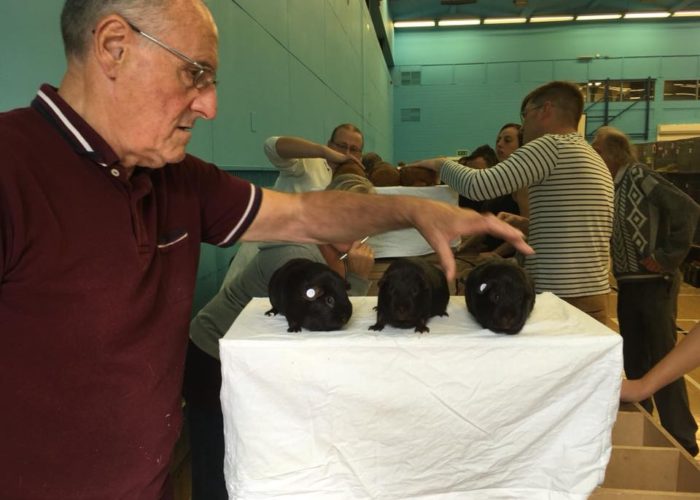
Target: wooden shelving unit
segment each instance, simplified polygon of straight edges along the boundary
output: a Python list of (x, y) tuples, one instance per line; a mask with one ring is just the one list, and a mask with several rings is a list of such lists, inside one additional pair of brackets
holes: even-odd
[(683, 499), (700, 499), (700, 467), (697, 461), (684, 450), (642, 407), (635, 405), (621, 405), (612, 435), (613, 449), (603, 485), (591, 495), (590, 500), (624, 500), (629, 499), (642, 500)]

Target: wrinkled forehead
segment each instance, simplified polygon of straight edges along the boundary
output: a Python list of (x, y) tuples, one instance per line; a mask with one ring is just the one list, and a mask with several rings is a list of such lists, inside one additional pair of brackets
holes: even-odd
[(167, 10), (165, 22), (168, 28), (170, 38), (176, 38), (181, 41), (181, 45), (189, 47), (187, 55), (198, 61), (206, 63), (215, 68), (218, 66), (218, 29), (212, 14), (206, 5), (200, 0), (175, 0)]

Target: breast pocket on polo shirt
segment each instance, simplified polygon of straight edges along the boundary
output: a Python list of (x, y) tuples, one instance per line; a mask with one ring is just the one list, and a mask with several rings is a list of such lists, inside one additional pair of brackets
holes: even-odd
[(187, 231), (179, 229), (173, 229), (163, 233), (158, 237), (157, 250), (162, 273), (160, 282), (161, 290), (158, 292), (164, 295), (170, 303), (188, 299), (194, 294), (194, 285), (196, 274), (197, 257), (193, 253), (192, 242)]
[(158, 238), (158, 242), (157, 247), (161, 253), (167, 253), (179, 246), (185, 246), (189, 236), (187, 231), (179, 229), (174, 229), (166, 232)]

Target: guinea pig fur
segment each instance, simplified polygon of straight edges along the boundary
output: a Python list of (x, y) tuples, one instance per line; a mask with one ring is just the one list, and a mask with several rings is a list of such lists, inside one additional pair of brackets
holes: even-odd
[(426, 324), (430, 317), (438, 315), (442, 316), (447, 315), (446, 309), (449, 299), (449, 291), (445, 275), (441, 270), (419, 259), (411, 258), (402, 258), (393, 262), (385, 272), (378, 284), (379, 288), (377, 309), (377, 322), (368, 328), (372, 330), (382, 330), (386, 324), (400, 328), (407, 328), (414, 327), (416, 332), (430, 332)]
[(525, 270), (511, 262), (498, 260), (485, 262), (477, 266), (467, 275), (465, 287), (465, 299), (468, 310), (480, 325), (497, 333), (516, 334), (521, 330), (532, 310), (535, 302), (535, 293), (533, 280)]
[(375, 163), (372, 170), (368, 176), (369, 180), (376, 186), (380, 187), (391, 186), (398, 186), (400, 183), (400, 171), (387, 162), (380, 161)]
[(368, 152), (363, 155), (361, 161), (368, 175), (370, 174), (376, 163), (381, 162), (382, 158), (378, 154), (374, 152)]
[(347, 323), (352, 314), (352, 306), (347, 294), (348, 284), (340, 275), (324, 264), (300, 258), (289, 261), (274, 272), (268, 286), (269, 297), (272, 307), (265, 315), (284, 314), (288, 323), (288, 332), (299, 332), (303, 328), (313, 331), (326, 331), (337, 330)]
[(351, 174), (358, 175), (362, 177), (368, 177), (363, 167), (352, 161), (348, 161), (339, 165), (333, 173), (333, 178), (343, 174)]
[(438, 177), (437, 173), (429, 169), (421, 167), (405, 167), (400, 169), (400, 184), (403, 186), (416, 186), (414, 187), (431, 186), (436, 185), (438, 181)]

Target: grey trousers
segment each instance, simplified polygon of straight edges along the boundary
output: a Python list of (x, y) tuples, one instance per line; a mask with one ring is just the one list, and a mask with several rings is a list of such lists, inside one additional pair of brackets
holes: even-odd
[[(623, 337), (623, 348), (624, 366), (627, 377), (631, 379), (640, 378), (647, 372), (673, 348), (676, 342), (675, 305), (680, 283), (680, 276), (677, 272), (674, 276), (650, 280), (618, 283), (618, 316), (620, 332)], [(682, 378), (655, 392), (653, 399), (662, 425), (692, 456), (698, 453), (696, 438), (697, 425), (689, 408), (688, 399), (685, 382)], [(651, 401), (647, 400), (641, 403), (650, 412), (653, 408)]]

